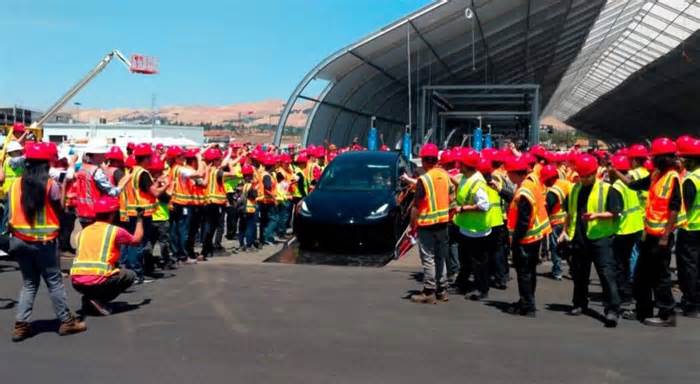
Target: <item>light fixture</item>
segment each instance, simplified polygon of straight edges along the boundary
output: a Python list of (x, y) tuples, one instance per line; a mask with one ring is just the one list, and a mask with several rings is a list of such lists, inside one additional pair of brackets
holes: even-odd
[(473, 15), (473, 12), (471, 8), (466, 8), (465, 11), (465, 15), (466, 19), (472, 19)]

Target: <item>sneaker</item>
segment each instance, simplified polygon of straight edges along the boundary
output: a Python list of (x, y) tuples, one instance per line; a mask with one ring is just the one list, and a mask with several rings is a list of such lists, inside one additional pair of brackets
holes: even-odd
[(613, 328), (617, 327), (619, 316), (617, 312), (611, 311), (607, 313), (606, 312), (604, 324), (605, 322), (605, 327), (609, 328)]
[(188, 258), (185, 262), (187, 264), (197, 264), (197, 259), (192, 258)]
[(561, 281), (563, 280), (563, 276), (559, 274), (555, 275), (553, 275), (553, 279), (557, 281)]
[(586, 310), (584, 307), (577, 306), (573, 308), (568, 312), (568, 315), (573, 316), (579, 316), (583, 314)]
[(436, 293), (436, 300), (439, 301), (443, 302), (447, 302), (449, 301), (448, 294), (447, 290), (441, 290)]
[(59, 328), (59, 335), (64, 336), (78, 333), (86, 331), (87, 329), (85, 322), (79, 320), (74, 317), (70, 317), (72, 318), (68, 321), (62, 322)]
[(488, 297), (488, 293), (484, 292), (475, 291), (467, 295), (465, 298), (467, 298), (472, 301), (480, 301)]
[(14, 328), (12, 336), (12, 342), (19, 342), (24, 340), (32, 336), (33, 331), (30, 323), (26, 322), (15, 322)]
[(661, 327), (676, 327), (676, 315), (670, 315), (666, 318), (658, 317), (659, 316), (645, 319), (643, 323), (648, 326)]
[(423, 291), (423, 292), (418, 293), (410, 296), (410, 300), (415, 303), (430, 304), (436, 304), (437, 302), (435, 294), (428, 292)]

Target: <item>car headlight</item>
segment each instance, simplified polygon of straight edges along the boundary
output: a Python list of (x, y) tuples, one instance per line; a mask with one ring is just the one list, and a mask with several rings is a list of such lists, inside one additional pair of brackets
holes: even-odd
[(301, 204), (299, 214), (306, 217), (310, 217), (311, 216), (311, 212), (308, 207), (305, 201), (302, 201)]
[(386, 217), (388, 214), (388, 209), (389, 205), (390, 204), (386, 203), (381, 206), (375, 210), (371, 212), (369, 216), (366, 217), (366, 219), (378, 219)]

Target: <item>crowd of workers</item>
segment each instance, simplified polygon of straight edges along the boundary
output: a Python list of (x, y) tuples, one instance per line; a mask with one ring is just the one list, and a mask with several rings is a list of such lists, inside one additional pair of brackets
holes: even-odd
[[(698, 276), (698, 263), (700, 256), (700, 139), (683, 136), (675, 140), (657, 137), (648, 148), (640, 143), (611, 153), (601, 150), (581, 151), (576, 147), (566, 151), (551, 151), (537, 144), (524, 153), (511, 148), (475, 150), (468, 148), (454, 148), (440, 152), (434, 144), (425, 144), (419, 152), (425, 173), (415, 180), (405, 175), (404, 180), (416, 184), (416, 195), (411, 224), (416, 231), (424, 273), (423, 290), (409, 297), (416, 303), (435, 303), (448, 300), (448, 288), (453, 284), (469, 299), (477, 301), (487, 298), (490, 288), (506, 289), (510, 256), (516, 272), (519, 299), (507, 308), (508, 313), (532, 317), (536, 315), (535, 293), (537, 280), (536, 267), (544, 256), (552, 259), (552, 278), (562, 280), (562, 258), (567, 260), (574, 287), (570, 316), (589, 313), (588, 291), (591, 266), (595, 268), (602, 287), (606, 327), (616, 327), (620, 316), (638, 320), (649, 326), (675, 326), (677, 309), (687, 317), (697, 318), (700, 307), (700, 284)], [(682, 300), (677, 307), (672, 292), (671, 258), (675, 254)]]
[[(676, 326), (676, 307), (671, 290), (671, 255), (675, 248), (684, 315), (697, 318), (700, 307), (700, 283), (698, 277), (700, 237), (700, 140), (685, 135), (675, 142), (664, 137), (652, 141), (650, 150), (640, 144), (611, 153), (596, 151), (553, 152), (537, 145), (522, 153), (513, 148), (476, 150), (458, 147), (440, 152), (434, 144), (426, 144), (419, 152), (425, 174), (414, 179), (404, 174), (404, 181), (416, 184), (411, 226), (416, 230), (424, 273), (424, 289), (410, 298), (417, 303), (448, 301), (447, 288), (452, 283), (471, 300), (485, 300), (490, 288), (506, 289), (510, 257), (515, 268), (520, 299), (509, 307), (509, 313), (535, 317), (536, 268), (544, 254), (552, 260), (552, 278), (562, 280), (562, 259), (567, 259), (574, 284), (572, 316), (588, 311), (588, 289), (591, 266), (595, 267), (603, 288), (606, 326), (616, 326), (620, 315), (657, 326)], [(238, 239), (239, 246), (230, 252), (251, 252), (288, 238), (293, 207), (311, 191), (327, 163), (343, 151), (364, 150), (360, 145), (339, 149), (332, 145), (278, 148), (270, 145), (232, 144), (224, 147), (214, 144), (199, 148), (129, 143), (125, 153), (117, 146), (89, 145), (80, 157), (59, 151), (55, 144), (30, 140), (21, 125), (16, 125), (0, 177), (4, 198), (3, 223), (9, 232), (9, 254), (17, 259), (23, 279), (12, 340), (20, 342), (33, 334), (29, 321), (40, 278), (45, 280), (62, 335), (86, 331), (86, 325), (69, 310), (57, 250), (76, 253), (70, 271), (71, 284), (82, 296), (82, 311), (87, 314), (110, 315), (110, 302), (132, 285), (149, 282), (156, 268), (169, 269), (202, 261), (223, 250), (222, 238)], [(75, 250), (71, 246), (71, 235), (76, 224), (81, 226)], [(201, 242), (201, 253), (195, 250), (195, 242)], [(160, 258), (153, 257), (158, 245)]]

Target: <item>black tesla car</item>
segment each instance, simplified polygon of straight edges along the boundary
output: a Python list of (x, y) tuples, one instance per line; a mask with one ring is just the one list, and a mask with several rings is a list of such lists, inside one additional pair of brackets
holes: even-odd
[(298, 240), (302, 249), (321, 248), (350, 253), (369, 250), (384, 251), (391, 250), (409, 222), (414, 192), (410, 185), (400, 180), (400, 176), (404, 173), (415, 177), (415, 165), (407, 160), (398, 152), (363, 151), (346, 153), (339, 156), (328, 165), (321, 177), (315, 190), (300, 202), (295, 211), (294, 229)]

